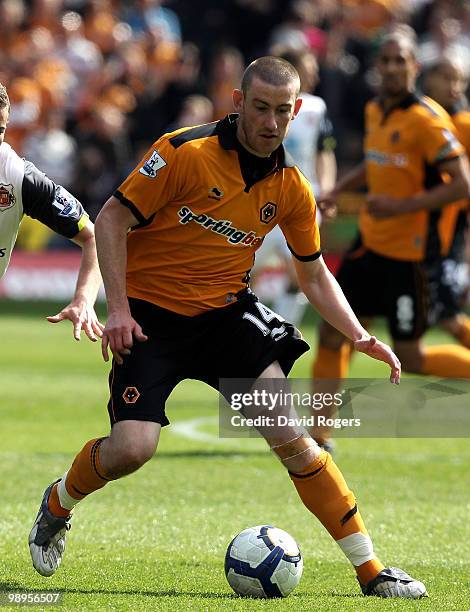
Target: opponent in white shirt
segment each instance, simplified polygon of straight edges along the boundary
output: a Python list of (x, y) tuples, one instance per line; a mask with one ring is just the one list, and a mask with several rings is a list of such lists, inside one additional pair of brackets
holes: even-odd
[(76, 340), (80, 340), (80, 333), (82, 328), (89, 339), (95, 341), (97, 336), (101, 337), (103, 326), (98, 320), (94, 310), (94, 304), (101, 281), (96, 252), (93, 226), (82, 206), (63, 186), (57, 185), (42, 173), (30, 162), (19, 157), (13, 149), (4, 140), (10, 109), (10, 102), (5, 88), (0, 82), (0, 278), (6, 271), (17, 236), (20, 223), (24, 214), (40, 221), (56, 232), (76, 242), (82, 249), (81, 262), (75, 291), (72, 301), (56, 315), (47, 318), (52, 324), (67, 319), (73, 323), (73, 332)]

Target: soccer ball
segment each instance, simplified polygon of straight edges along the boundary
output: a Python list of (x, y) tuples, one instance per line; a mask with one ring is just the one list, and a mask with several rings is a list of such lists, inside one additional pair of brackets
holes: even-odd
[(303, 569), (303, 560), (297, 543), (287, 532), (269, 525), (262, 525), (248, 528), (240, 532), (228, 546), (225, 559), (225, 573), (228, 581), (233, 590), (240, 596), (262, 598), (286, 597), (298, 584), (301, 578)]

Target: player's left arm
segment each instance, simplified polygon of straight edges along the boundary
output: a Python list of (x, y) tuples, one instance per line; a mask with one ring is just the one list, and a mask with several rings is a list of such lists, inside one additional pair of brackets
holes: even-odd
[(94, 309), (94, 305), (101, 283), (101, 277), (97, 257), (94, 230), (94, 226), (88, 218), (85, 225), (72, 240), (72, 241), (82, 248), (80, 266), (74, 294), (70, 303), (54, 316), (48, 316), (47, 320), (53, 324), (65, 320), (70, 320), (73, 325), (73, 336), (79, 342), (82, 329), (90, 340), (97, 341), (97, 336), (101, 338), (104, 326), (99, 320)]
[(401, 369), (400, 361), (389, 346), (372, 336), (363, 328), (346, 299), (338, 283), (327, 267), (322, 257), (322, 255), (312, 261), (301, 261), (297, 258), (293, 258), (298, 278), (299, 286), (309, 301), (316, 309), (322, 318), (352, 341), (356, 350), (388, 364), (391, 370), (390, 381), (395, 384), (399, 384)]
[(414, 212), (420, 210), (432, 210), (440, 208), (448, 204), (470, 196), (470, 179), (469, 164), (466, 154), (455, 158), (441, 162), (438, 166), (438, 172), (447, 174), (449, 178), (448, 182), (439, 184), (432, 188), (408, 198), (394, 198), (383, 195), (371, 195), (367, 197), (367, 207), (369, 213), (378, 218), (383, 218), (399, 214)]
[(96, 336), (101, 337), (103, 326), (99, 321), (94, 310), (94, 305), (101, 282), (101, 277), (98, 264), (93, 225), (89, 219), (80, 202), (61, 186), (57, 185), (35, 167), (31, 162), (25, 161), (25, 170), (22, 188), (23, 209), (25, 214), (36, 219), (56, 232), (78, 244), (82, 250), (79, 272), (74, 294), (71, 302), (55, 315), (46, 318), (52, 323), (68, 320), (72, 321), (74, 338), (80, 341), (80, 334), (82, 329), (90, 340), (96, 341)]

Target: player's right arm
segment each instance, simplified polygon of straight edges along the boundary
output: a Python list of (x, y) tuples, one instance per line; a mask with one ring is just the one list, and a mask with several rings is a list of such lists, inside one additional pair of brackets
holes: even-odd
[(149, 224), (160, 209), (177, 194), (181, 192), (186, 177), (178, 162), (178, 150), (163, 135), (149, 150), (141, 161), (106, 203), (96, 219), (95, 228), (98, 257), (106, 293), (108, 310), (108, 320), (103, 332), (102, 351), (104, 360), (108, 362), (108, 346), (117, 363), (122, 364), (124, 355), (129, 354), (134, 340), (143, 341), (147, 339), (140, 326), (131, 315), (127, 297), (126, 279), (127, 257), (127, 233), (132, 228), (137, 231), (136, 226)]
[(133, 212), (122, 204), (116, 197), (112, 196), (103, 207), (98, 216), (95, 223), (95, 230), (98, 258), (106, 292), (108, 319), (102, 336), (102, 352), (104, 360), (108, 362), (108, 345), (118, 365), (123, 363), (122, 356), (130, 353), (134, 338), (139, 341), (143, 341), (147, 339), (140, 326), (131, 315), (128, 302), (126, 288), (127, 236), (129, 229), (139, 223)]

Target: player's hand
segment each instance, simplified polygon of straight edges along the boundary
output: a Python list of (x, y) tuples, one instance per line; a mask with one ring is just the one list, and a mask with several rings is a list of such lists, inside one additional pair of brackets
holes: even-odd
[(408, 204), (408, 200), (401, 198), (394, 198), (384, 195), (369, 195), (366, 199), (366, 207), (368, 213), (377, 218), (386, 218), (400, 214), (403, 214), (410, 211)]
[(84, 300), (75, 300), (65, 307), (57, 314), (53, 316), (48, 316), (47, 319), (50, 323), (57, 323), (66, 320), (70, 320), (73, 325), (73, 333), (75, 340), (80, 341), (82, 329), (88, 338), (93, 342), (97, 342), (97, 337), (101, 338), (105, 326), (99, 321), (92, 305)]
[(330, 192), (318, 197), (316, 200), (317, 205), (322, 214), (324, 218), (328, 219), (332, 219), (336, 217), (338, 208), (337, 207), (336, 196), (335, 192)]
[(355, 350), (366, 354), (373, 358), (387, 363), (391, 367), (390, 382), (398, 385), (400, 381), (401, 369), (401, 363), (390, 347), (373, 336), (362, 338), (354, 342), (354, 346)]
[(102, 353), (104, 361), (108, 362), (109, 358), (108, 351), (108, 345), (117, 364), (122, 365), (123, 361), (123, 356), (130, 354), (133, 345), (134, 339), (139, 342), (145, 342), (148, 338), (143, 332), (141, 327), (128, 312), (124, 313), (112, 313), (109, 317), (103, 332), (102, 341)]

